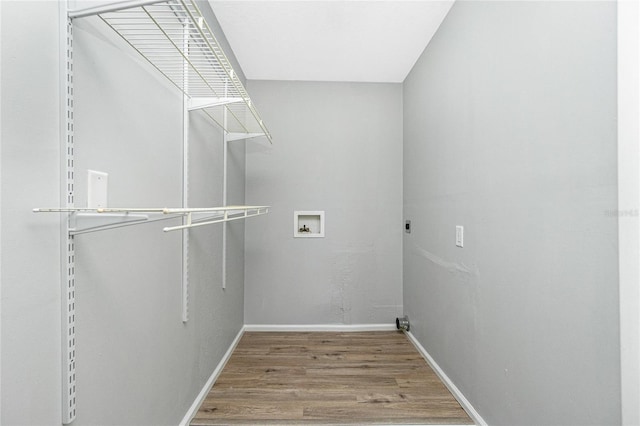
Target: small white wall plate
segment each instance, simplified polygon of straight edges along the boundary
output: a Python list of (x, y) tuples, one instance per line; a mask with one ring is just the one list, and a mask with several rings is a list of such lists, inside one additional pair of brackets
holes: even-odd
[(92, 208), (103, 208), (107, 207), (108, 191), (108, 173), (91, 170), (88, 170), (88, 186), (87, 207)]

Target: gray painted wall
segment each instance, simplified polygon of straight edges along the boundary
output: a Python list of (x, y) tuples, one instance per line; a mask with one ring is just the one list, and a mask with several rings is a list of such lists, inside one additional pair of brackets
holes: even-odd
[[(244, 225), (229, 224), (227, 290), (221, 290), (222, 225), (191, 230), (190, 259), (190, 322), (181, 322), (181, 234), (160, 231), (172, 220), (76, 236), (76, 352), (78, 416), (74, 424), (178, 424), (243, 325)], [(56, 2), (3, 2), (2, 17), (2, 306), (2, 424), (59, 424), (61, 419), (60, 318), (60, 256), (59, 215), (30, 213), (31, 208), (57, 206), (60, 200), (58, 6)], [(97, 18), (75, 21), (76, 206), (86, 205), (86, 169), (109, 172), (109, 200), (111, 206), (144, 207), (180, 206), (182, 182), (182, 97), (108, 32)], [(204, 120), (200, 113), (191, 114), (190, 205), (213, 206), (222, 203), (222, 131)], [(244, 142), (237, 142), (230, 150), (229, 201), (244, 203)]]
[[(404, 303), (415, 335), (489, 424), (619, 424), (620, 415), (617, 241), (617, 216), (607, 213), (617, 209), (616, 166), (616, 6), (614, 2), (457, 2), (404, 83), (404, 216), (413, 221), (413, 233), (404, 237)], [(465, 248), (455, 247), (455, 225), (465, 225)]]
[(58, 80), (58, 4), (54, 2), (2, 2), (1, 46), (2, 72), (0, 81), (2, 122), (1, 132), (2, 158), (0, 182), (2, 232), (1, 249), (1, 348), (2, 368), (0, 376), (2, 392), (0, 424), (52, 424), (61, 420), (60, 284), (59, 217), (31, 214), (33, 207), (59, 204)]
[[(244, 322), (257, 324), (388, 323), (404, 309), (411, 317), (412, 331), (490, 424), (617, 424), (620, 416), (616, 219), (606, 213), (616, 209), (615, 84), (615, 4), (607, 2), (458, 2), (403, 86), (378, 84), (250, 82), (249, 88), (276, 141), (272, 149), (248, 141), (246, 156), (244, 142), (233, 142), (230, 154), (229, 203), (270, 204), (271, 214), (248, 220), (244, 262), (244, 224), (229, 223), (227, 291), (221, 289), (221, 227), (198, 228), (191, 237), (191, 319), (185, 327), (180, 321), (180, 244), (178, 234), (163, 234), (154, 223), (77, 237), (78, 424), (177, 424)], [(30, 214), (32, 207), (56, 206), (60, 200), (58, 32), (58, 5), (54, 2), (1, 2), (1, 224), (1, 424), (57, 424), (60, 418), (60, 243), (57, 216)], [(77, 33), (77, 79), (78, 203), (82, 202), (87, 167), (109, 172), (112, 204), (175, 204), (180, 202), (180, 96), (92, 24), (85, 23)], [(221, 204), (221, 133), (195, 113), (192, 117), (191, 205)], [(293, 239), (292, 218), (294, 209), (326, 210), (326, 239)], [(405, 237), (402, 256), (403, 130), (404, 134), (404, 209), (415, 230)], [(465, 225), (465, 248), (454, 248), (454, 225)]]
[[(270, 214), (246, 222), (246, 267), (245, 320), (247, 324), (355, 324), (392, 323), (402, 311), (401, 265), (402, 117), (401, 84), (369, 84), (249, 81), (248, 89), (274, 137), (274, 147), (266, 148), (255, 142), (247, 142), (247, 166), (246, 195), (248, 203), (272, 205)], [(326, 238), (293, 238), (293, 214), (294, 210), (325, 210)]]

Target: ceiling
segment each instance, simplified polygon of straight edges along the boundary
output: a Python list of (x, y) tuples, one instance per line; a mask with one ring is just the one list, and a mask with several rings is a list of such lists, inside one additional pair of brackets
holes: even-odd
[(278, 0), (208, 0), (247, 78), (257, 80), (336, 81), (356, 82), (402, 82), (405, 78), (447, 14), (454, 0)]

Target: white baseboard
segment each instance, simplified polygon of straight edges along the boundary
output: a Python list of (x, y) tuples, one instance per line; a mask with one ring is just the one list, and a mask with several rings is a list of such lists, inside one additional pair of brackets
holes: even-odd
[(392, 331), (397, 329), (395, 323), (393, 324), (357, 324), (353, 325), (331, 324), (303, 325), (278, 325), (274, 324), (270, 325), (254, 324), (253, 325), (249, 324), (244, 326), (244, 331), (263, 332), (344, 332), (379, 331)]
[(486, 426), (488, 425), (467, 399), (435, 361), (426, 350), (419, 342), (411, 332), (404, 332), (420, 353), (449, 390), (458, 401), (462, 407), (472, 419), (476, 425)]
[(245, 330), (244, 326), (239, 332), (215, 369), (196, 398), (179, 425), (182, 426), (188, 426), (191, 421), (195, 416), (200, 406), (213, 386), (215, 382), (237, 346)]

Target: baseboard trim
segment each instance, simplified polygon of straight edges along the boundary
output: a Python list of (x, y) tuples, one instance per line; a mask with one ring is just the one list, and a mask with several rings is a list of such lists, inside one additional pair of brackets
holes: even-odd
[(245, 331), (244, 325), (240, 330), (228, 349), (196, 398), (179, 425), (182, 426), (188, 426), (197, 413), (200, 406), (213, 386), (238, 344)]
[(357, 324), (353, 325), (331, 324), (303, 325), (282, 325), (272, 324), (268, 325), (258, 324), (248, 324), (244, 326), (245, 331), (260, 332), (350, 332), (373, 331), (391, 331), (396, 330), (395, 324)]
[(449, 390), (458, 401), (462, 407), (476, 424), (480, 426), (486, 426), (488, 425), (463, 394), (440, 367), (421, 344), (419, 342), (411, 332), (405, 332), (406, 335), (420, 353)]

